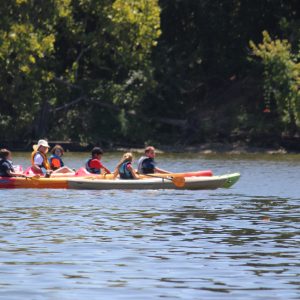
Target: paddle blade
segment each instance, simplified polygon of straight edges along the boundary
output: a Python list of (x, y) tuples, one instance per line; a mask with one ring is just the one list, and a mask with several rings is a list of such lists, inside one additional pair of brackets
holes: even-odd
[(180, 187), (181, 188), (185, 186), (185, 178), (183, 177), (174, 177), (173, 176), (172, 181), (176, 187)]

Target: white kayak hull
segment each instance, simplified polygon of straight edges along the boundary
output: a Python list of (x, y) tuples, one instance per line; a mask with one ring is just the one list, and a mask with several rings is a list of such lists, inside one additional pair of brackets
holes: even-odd
[(164, 178), (157, 178), (134, 180), (128, 180), (116, 179), (112, 180), (94, 179), (72, 178), (68, 179), (68, 188), (73, 189), (82, 189), (105, 190), (117, 189), (126, 190), (135, 190), (133, 189), (143, 190), (147, 189), (154, 190), (161, 189), (202, 190), (211, 190), (219, 188), (227, 188), (231, 187), (234, 183), (238, 181), (240, 174), (239, 173), (235, 173), (231, 174), (218, 176), (200, 177), (185, 177), (185, 183), (183, 187), (177, 187), (171, 180)]

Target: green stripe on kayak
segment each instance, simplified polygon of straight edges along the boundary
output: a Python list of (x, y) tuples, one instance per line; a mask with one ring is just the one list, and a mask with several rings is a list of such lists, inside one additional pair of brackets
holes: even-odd
[(224, 177), (227, 177), (225, 182), (223, 186), (225, 188), (229, 188), (235, 184), (239, 179), (240, 178), (240, 174), (238, 173), (234, 173), (229, 175), (224, 175)]

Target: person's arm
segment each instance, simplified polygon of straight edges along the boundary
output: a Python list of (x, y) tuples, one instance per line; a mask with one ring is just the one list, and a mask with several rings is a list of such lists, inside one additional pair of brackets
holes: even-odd
[(113, 173), (113, 177), (114, 179), (119, 175), (119, 171), (118, 168), (116, 168)]
[[(43, 158), (40, 154), (36, 154), (36, 155), (34, 159), (34, 164), (32, 166), (33, 171), (37, 172), (41, 174), (43, 174), (43, 171), (41, 167), (40, 166), (43, 162)], [(52, 170), (46, 170), (46, 174), (50, 174), (54, 171)]]
[(50, 177), (53, 172), (53, 170), (46, 170), (46, 173), (44, 173), (42, 168), (37, 165), (34, 165), (30, 168), (33, 168), (31, 169), (39, 174), (36, 175), (45, 175), (45, 177)]
[(128, 170), (130, 171), (132, 175), (135, 179), (139, 179), (140, 177), (139, 176), (134, 169), (131, 164), (128, 164), (127, 167)]
[(34, 161), (32, 166), (32, 170), (39, 173), (43, 174), (42, 168), (38, 165), (42, 165), (43, 161), (43, 160), (42, 156), (38, 153), (37, 153), (34, 158)]
[(32, 170), (39, 173), (43, 173), (42, 169), (37, 165), (35, 164), (32, 165)]
[(105, 167), (101, 168), (103, 169), (105, 174), (111, 174), (111, 171)]
[(100, 162), (100, 164), (101, 174), (105, 174), (103, 175), (107, 174), (111, 174), (111, 171), (108, 169)]
[(12, 177), (25, 177), (25, 175), (21, 174), (23, 173), (17, 171), (17, 173), (14, 169), (11, 164), (10, 164), (6, 162), (4, 162), (2, 166), (3, 166), (4, 170), (7, 175), (7, 176)]
[(11, 171), (12, 170), (7, 170), (7, 174), (11, 177), (27, 177), (25, 175), (20, 173)]
[(154, 170), (155, 173), (159, 173), (168, 174), (172, 172), (167, 171), (166, 170), (155, 167)]

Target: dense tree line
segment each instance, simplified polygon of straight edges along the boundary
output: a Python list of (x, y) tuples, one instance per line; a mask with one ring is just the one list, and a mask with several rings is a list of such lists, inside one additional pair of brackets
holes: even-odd
[(141, 144), (147, 142), (168, 144), (181, 143), (190, 144), (208, 141), (231, 141), (242, 140), (255, 143), (277, 140), (284, 135), (293, 137), (300, 133), (300, 29), (299, 6), (296, 0), (217, 0), (213, 1), (201, 0), (101, 0), (47, 0), (10, 0), (3, 1), (0, 11), (0, 140), (14, 140), (27, 141), (44, 137), (55, 140), (69, 140), (92, 143), (116, 143)]

